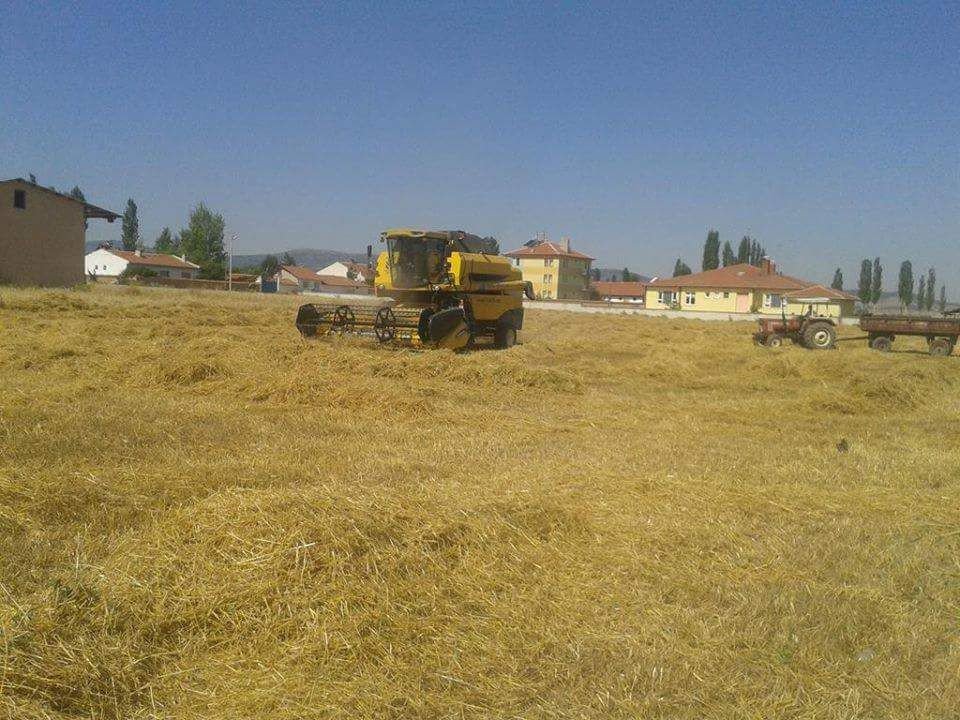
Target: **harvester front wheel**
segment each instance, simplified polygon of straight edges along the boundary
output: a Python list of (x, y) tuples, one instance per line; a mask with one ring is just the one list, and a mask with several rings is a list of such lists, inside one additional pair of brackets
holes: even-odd
[(385, 306), (380, 308), (377, 312), (374, 323), (374, 332), (379, 342), (384, 343), (389, 342), (395, 338), (397, 325), (396, 321), (396, 317), (391, 307)]
[(510, 325), (502, 324), (495, 329), (495, 343), (498, 348), (503, 349), (508, 349), (516, 344), (517, 336), (516, 329)]
[(812, 323), (804, 330), (803, 337), (804, 344), (810, 349), (821, 350), (831, 349), (835, 346), (836, 338), (836, 330), (833, 325), (825, 322)]

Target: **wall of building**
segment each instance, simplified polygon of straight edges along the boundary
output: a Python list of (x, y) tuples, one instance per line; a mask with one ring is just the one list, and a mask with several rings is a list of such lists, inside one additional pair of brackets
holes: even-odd
[[(651, 288), (647, 290), (645, 306), (650, 309), (677, 309), (685, 311), (729, 313), (737, 313), (737, 298), (738, 292), (734, 289), (727, 290), (681, 289), (676, 292), (678, 304), (672, 307), (659, 301), (659, 289)], [(853, 301), (834, 302), (814, 304), (814, 312), (829, 317), (852, 316), (854, 311)], [(747, 291), (750, 296), (750, 313), (762, 315), (780, 315), (785, 311), (779, 306), (765, 306), (765, 297), (769, 294), (763, 291)], [(800, 314), (807, 311), (809, 303), (801, 304), (788, 302), (785, 310), (786, 314)], [(693, 303), (689, 302), (688, 292), (693, 294)], [(781, 294), (781, 303), (786, 301)]]
[[(14, 182), (0, 186), (0, 282), (21, 285), (56, 286), (69, 286), (84, 281), (84, 254), (85, 228), (84, 205), (46, 192), (29, 183)], [(26, 209), (14, 208), (14, 190), (24, 190), (26, 194)]]
[(519, 266), (523, 279), (532, 282), (534, 293), (537, 297), (547, 299), (566, 299), (585, 300), (589, 299), (589, 292), (587, 274), (589, 267), (589, 261), (572, 258), (557, 257), (549, 258), (519, 258)]

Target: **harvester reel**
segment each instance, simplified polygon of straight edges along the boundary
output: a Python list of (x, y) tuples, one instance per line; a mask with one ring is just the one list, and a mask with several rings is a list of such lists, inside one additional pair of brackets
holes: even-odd
[(377, 312), (374, 324), (374, 332), (379, 342), (384, 343), (392, 341), (396, 335), (397, 323), (396, 317), (391, 307), (386, 306), (380, 308)]
[(353, 330), (356, 320), (354, 313), (351, 307), (344, 305), (340, 305), (335, 311), (331, 323), (331, 330), (342, 332), (349, 332)]

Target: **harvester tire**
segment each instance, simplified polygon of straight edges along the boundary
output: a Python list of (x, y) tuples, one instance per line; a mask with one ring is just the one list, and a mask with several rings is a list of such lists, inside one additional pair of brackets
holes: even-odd
[(953, 344), (947, 338), (937, 338), (929, 343), (929, 354), (932, 356), (939, 356), (943, 357), (948, 356), (953, 352)]
[(892, 339), (887, 336), (877, 336), (870, 339), (869, 345), (873, 349), (880, 352), (889, 352), (892, 347)]
[(508, 349), (516, 344), (517, 335), (516, 330), (512, 325), (501, 324), (496, 328), (495, 335), (495, 343), (498, 348), (503, 349)]
[(776, 333), (772, 333), (765, 338), (764, 345), (769, 348), (778, 348), (782, 346), (784, 339), (783, 335)]
[(825, 322), (817, 322), (809, 324), (804, 330), (803, 335), (803, 341), (806, 347), (815, 350), (825, 350), (835, 348), (836, 338), (836, 329), (832, 324)]

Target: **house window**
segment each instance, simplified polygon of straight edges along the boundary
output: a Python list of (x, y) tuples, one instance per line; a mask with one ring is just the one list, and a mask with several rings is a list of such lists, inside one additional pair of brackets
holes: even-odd
[(725, 299), (729, 299), (730, 295), (731, 294), (727, 291), (724, 291), (723, 294), (723, 298)]
[(543, 276), (543, 283), (547, 284), (552, 283), (553, 279), (553, 278), (552, 274), (547, 274)]
[(544, 266), (547, 267), (553, 266), (554, 262), (554, 258), (545, 258), (544, 261)]
[(658, 300), (661, 304), (668, 305), (672, 305), (674, 302), (674, 291), (658, 291)]
[(764, 297), (764, 307), (773, 308), (780, 308), (782, 304), (782, 296), (779, 294), (766, 294)]
[(19, 209), (26, 209), (26, 194), (25, 190), (15, 189), (14, 192), (13, 207)]
[(686, 291), (684, 297), (684, 303), (687, 305), (691, 305), (695, 304), (696, 300), (696, 296), (694, 291)]

